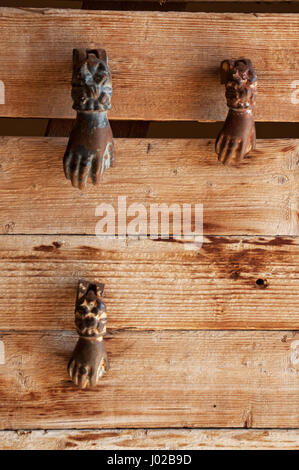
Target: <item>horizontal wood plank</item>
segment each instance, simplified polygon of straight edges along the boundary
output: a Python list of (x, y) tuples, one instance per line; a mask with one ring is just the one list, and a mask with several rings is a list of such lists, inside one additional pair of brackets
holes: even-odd
[(110, 329), (227, 329), (299, 329), (299, 238), (227, 237), (206, 237), (202, 247), (171, 241), (100, 240), (95, 237), (58, 237), (1, 236), (0, 244), (0, 329), (37, 330), (74, 329), (74, 306), (78, 279), (83, 278), (105, 282), (105, 298)]
[(299, 450), (299, 430), (259, 430), (239, 429), (233, 430), (223, 429), (219, 430), (195, 429), (137, 429), (122, 430), (112, 429), (110, 430), (42, 430), (0, 431), (0, 449), (5, 450), (114, 450), (151, 449), (218, 450)]
[[(150, 204), (179, 204), (181, 211), (184, 203), (192, 205), (193, 225), (194, 230), (194, 204), (203, 204), (204, 234), (243, 235), (299, 235), (299, 199), (298, 195), (299, 181), (299, 140), (258, 140), (257, 149), (237, 168), (227, 168), (218, 162), (213, 140), (116, 139), (116, 161), (114, 167), (105, 172), (99, 187), (89, 186), (85, 192), (74, 189), (63, 175), (62, 160), (67, 143), (66, 138), (21, 138), (5, 137), (0, 139), (1, 144), (0, 201), (0, 232), (6, 234), (56, 234), (95, 234), (96, 225), (102, 218), (96, 214), (96, 208), (102, 203), (112, 204), (117, 218), (119, 196), (127, 196), (127, 208), (133, 203), (142, 203), (150, 215)], [(126, 223), (121, 223), (121, 234), (126, 232)], [(148, 216), (147, 233), (151, 230)], [(135, 217), (127, 215), (127, 223)], [(118, 232), (118, 220), (116, 219), (116, 232)], [(169, 233), (173, 233), (171, 223)]]
[(182, 332), (117, 332), (105, 340), (111, 362), (111, 370), (102, 380), (98, 388), (81, 391), (68, 380), (66, 366), (77, 337), (67, 332), (56, 332), (26, 333), (9, 332), (0, 334), (5, 347), (6, 363), (0, 366), (0, 425), (1, 429), (32, 429), (140, 427), (200, 427), (299, 428), (298, 346), (299, 334), (290, 332)]
[(109, 55), (114, 86), (113, 109), (110, 113), (110, 118), (118, 119), (219, 121), (224, 119), (227, 112), (223, 87), (219, 82), (219, 64), (224, 59), (246, 56), (254, 62), (259, 79), (259, 93), (255, 119), (262, 121), (288, 121), (297, 122), (299, 118), (299, 108), (296, 97), (296, 86), (299, 72), (298, 49), (299, 17), (295, 14), (270, 14), (158, 12), (122, 12), (48, 9), (0, 8), (0, 24), (2, 44), (0, 55), (2, 65), (0, 78), (5, 85), (5, 103), (0, 108), (1, 117), (34, 117), (69, 118), (74, 116), (70, 94), (72, 51), (74, 47), (105, 47)]

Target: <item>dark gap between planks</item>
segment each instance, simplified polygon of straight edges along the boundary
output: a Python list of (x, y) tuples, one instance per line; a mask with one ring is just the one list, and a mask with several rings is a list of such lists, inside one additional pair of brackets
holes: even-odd
[[(222, 122), (208, 123), (202, 123), (191, 121), (130, 121), (110, 120), (115, 139), (116, 138), (190, 138), (205, 138), (212, 139), (216, 138), (223, 124)], [(72, 126), (73, 120), (69, 119), (53, 119), (53, 120), (34, 118), (0, 118), (0, 136), (37, 136), (68, 137)], [(257, 136), (260, 139), (268, 139), (299, 138), (299, 123), (277, 122), (256, 122)]]
[(74, 9), (98, 10), (125, 11), (159, 11), (163, 12), (172, 11), (203, 12), (235, 12), (250, 13), (254, 12), (259, 13), (299, 13), (299, 0), (287, 1), (261, 1), (263, 2), (214, 1), (190, 2), (182, 0), (137, 0), (133, 1), (117, 0), (105, 0), (101, 1), (97, 0), (10, 0), (0, 0), (0, 7), (8, 7), (15, 8), (19, 7), (28, 8), (56, 8), (65, 9), (69, 8)]

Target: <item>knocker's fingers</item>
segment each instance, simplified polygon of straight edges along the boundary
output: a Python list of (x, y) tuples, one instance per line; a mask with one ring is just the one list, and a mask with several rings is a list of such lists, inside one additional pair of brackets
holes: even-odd
[(79, 170), (78, 181), (78, 186), (80, 190), (83, 190), (86, 186), (90, 171), (91, 165), (91, 161), (90, 157), (85, 157), (81, 159), (81, 161)]
[(105, 358), (103, 358), (100, 364), (98, 371), (98, 377), (99, 379), (103, 377), (102, 376), (107, 372), (107, 362)]
[(241, 156), (242, 158), (246, 156), (248, 154), (252, 147), (251, 146), (251, 142), (246, 140), (242, 142), (241, 149)]
[(236, 153), (236, 160), (239, 162), (243, 159), (245, 154), (244, 153), (244, 143), (242, 139), (239, 139), (237, 146)]
[(220, 153), (221, 145), (224, 138), (224, 135), (222, 134), (220, 134), (217, 139), (215, 145), (215, 149), (217, 154), (219, 155)]
[(98, 382), (98, 379), (97, 370), (93, 368), (90, 375), (90, 385), (92, 386), (96, 386)]
[(64, 171), (65, 175), (66, 178), (69, 179), (71, 178), (70, 165), (72, 158), (73, 155), (72, 152), (67, 149), (64, 155), (63, 162)]
[(70, 165), (71, 176), (71, 180), (72, 184), (74, 187), (78, 187), (78, 180), (79, 168), (80, 164), (81, 156), (77, 154), (74, 154)]
[(71, 359), (68, 364), (68, 370), (69, 376), (72, 378), (73, 377), (73, 373), (76, 362), (75, 364), (75, 360)]
[(79, 372), (80, 368), (76, 363), (75, 366), (73, 370), (72, 379), (75, 384), (78, 385), (79, 376)]
[(218, 158), (223, 164), (223, 158), (225, 154), (226, 149), (229, 138), (225, 136), (224, 135), (222, 140), (221, 141), (221, 145), (220, 143), (219, 148)]
[(88, 367), (84, 366), (83, 366), (79, 368), (78, 381), (78, 386), (83, 389), (86, 388), (89, 383), (89, 372)]
[(97, 185), (99, 180), (99, 166), (100, 162), (99, 161), (100, 159), (98, 154), (96, 154), (92, 161), (91, 166), (91, 178), (94, 185)]
[(225, 154), (223, 158), (223, 162), (224, 164), (228, 164), (232, 163), (233, 159), (235, 162), (239, 159), (237, 151), (238, 143), (237, 141), (231, 140), (227, 146)]
[(230, 139), (228, 139), (230, 138), (225, 136), (222, 141), (220, 146), (219, 151), (218, 159), (224, 164), (225, 157), (228, 147)]

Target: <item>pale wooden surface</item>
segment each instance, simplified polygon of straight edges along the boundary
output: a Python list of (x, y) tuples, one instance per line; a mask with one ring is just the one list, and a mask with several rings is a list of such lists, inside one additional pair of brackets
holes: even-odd
[(6, 364), (0, 366), (0, 429), (86, 428), (141, 427), (206, 427), (209, 422), (209, 427), (294, 428), (299, 427), (299, 389), (298, 378), (299, 334), (292, 332), (231, 332), (199, 331), (115, 332), (105, 339), (112, 368), (97, 389), (79, 390), (68, 379), (66, 367), (78, 335), (65, 331), (45, 332), (1, 332), (1, 338), (5, 347)]
[(216, 430), (200, 429), (169, 429), (165, 430), (153, 429), (124, 430), (111, 429), (107, 430), (54, 430), (28, 431), (24, 430), (16, 431), (0, 431), (0, 450), (7, 450), (115, 450), (152, 449), (217, 450), (299, 450), (299, 430), (260, 430), (238, 429), (233, 430), (223, 429)]
[[(205, 237), (202, 249), (189, 243), (186, 251), (184, 243), (148, 240), (144, 241), (99, 240), (95, 237), (69, 236), (0, 236), (0, 330), (12, 330), (74, 329), (73, 315), (77, 284), (81, 277), (106, 283), (105, 298), (108, 311), (110, 329), (248, 329), (299, 329), (299, 242), (297, 238), (233, 237)], [(265, 279), (269, 285), (265, 288), (256, 286), (256, 279)]]
[[(298, 298), (299, 269), (298, 242), (298, 179), (299, 141), (258, 141), (258, 149), (240, 169), (226, 169), (217, 163), (212, 141), (118, 140), (116, 166), (104, 175), (102, 187), (81, 194), (64, 181), (61, 163), (67, 139), (1, 139), (0, 292), (0, 339), (4, 344), (6, 364), (0, 365), (0, 429), (42, 429), (33, 431), (0, 431), (0, 449), (299, 449), (298, 429), (277, 428), (299, 428), (298, 400), (299, 334), (293, 331), (299, 325)], [(109, 52), (114, 82), (113, 111), (109, 114), (116, 119), (143, 119), (215, 121), (225, 119), (224, 88), (218, 83), (217, 68), (221, 59), (239, 56), (240, 49), (253, 60), (260, 78), (257, 120), (299, 121), (299, 107), (291, 104), (292, 82), (298, 79), (298, 15), (100, 12), (10, 9), (0, 9), (3, 69), (0, 78), (6, 85), (6, 105), (0, 105), (1, 116), (72, 118), (70, 94), (71, 48), (78, 46), (105, 46)], [(174, 241), (111, 241), (77, 234), (93, 234), (96, 222), (95, 208), (102, 200), (115, 204), (118, 195), (128, 195), (128, 203), (175, 202), (204, 203), (204, 232), (207, 236), (202, 248)], [(97, 390), (79, 391), (67, 380), (66, 365), (77, 338), (74, 332), (73, 315), (76, 284), (79, 277), (97, 278), (106, 283), (106, 302), (109, 306), (109, 334), (106, 340), (112, 368)], [(269, 331), (214, 331), (210, 330), (262, 328)], [(266, 288), (256, 286), (256, 279), (266, 279)]]
[(227, 111), (224, 94), (224, 88), (219, 82), (218, 70), (221, 60), (245, 55), (253, 61), (259, 78), (259, 95), (255, 119), (262, 121), (299, 121), (299, 106), (291, 103), (292, 83), (297, 80), (299, 71), (298, 52), (299, 17), (295, 14), (270, 14), (158, 12), (124, 12), (36, 9), (18, 9), (0, 8), (0, 24), (2, 44), (0, 56), (2, 65), (1, 78), (6, 88), (6, 104), (1, 106), (1, 116), (65, 118), (73, 116), (70, 92), (72, 61), (72, 48), (77, 47), (105, 47), (109, 55), (114, 87), (113, 109), (109, 114), (110, 118), (118, 119), (215, 121), (224, 119)]
[(105, 172), (98, 188), (90, 184), (85, 192), (74, 189), (63, 175), (62, 160), (67, 143), (65, 138), (27, 138), (2, 137), (1, 141), (0, 204), (0, 232), (6, 234), (49, 234), (53, 233), (72, 234), (95, 234), (95, 227), (100, 218), (94, 211), (101, 202), (112, 204), (117, 213), (118, 196), (127, 196), (127, 204), (143, 203), (149, 212), (149, 205), (153, 203), (180, 204), (203, 204), (204, 234), (243, 235), (247, 234), (276, 235), (299, 235), (298, 201), (299, 165), (299, 140), (259, 140), (256, 151), (238, 168), (227, 168), (218, 162), (214, 149), (214, 140), (116, 139), (116, 159), (114, 167)]

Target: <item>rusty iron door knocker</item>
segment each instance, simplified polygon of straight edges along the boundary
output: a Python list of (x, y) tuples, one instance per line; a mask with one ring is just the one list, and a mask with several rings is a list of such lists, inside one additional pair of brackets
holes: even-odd
[(77, 116), (70, 135), (68, 145), (64, 157), (64, 170), (66, 178), (71, 180), (72, 186), (84, 189), (89, 178), (92, 180), (93, 184), (98, 184), (102, 173), (113, 164), (114, 146), (111, 128), (107, 116), (107, 110), (111, 108), (112, 84), (107, 55), (105, 49), (73, 49), (73, 65), (72, 88), (73, 109), (77, 110)]
[(229, 110), (225, 123), (216, 141), (216, 152), (220, 161), (224, 164), (238, 164), (249, 152), (255, 148), (256, 140), (255, 122), (253, 116), (253, 110), (255, 103), (257, 88), (257, 76), (249, 59), (242, 58), (235, 61), (229, 60), (222, 61), (220, 68), (221, 76), (221, 83), (226, 85), (226, 97)]
[(97, 385), (100, 379), (109, 369), (109, 363), (105, 346), (103, 341), (103, 337), (106, 333), (106, 326), (107, 320), (106, 307), (102, 299), (104, 289), (104, 285), (96, 282), (92, 283), (85, 280), (80, 280), (78, 285), (75, 309), (75, 323), (77, 331), (80, 336), (68, 365), (68, 372), (73, 382), (81, 388)]

